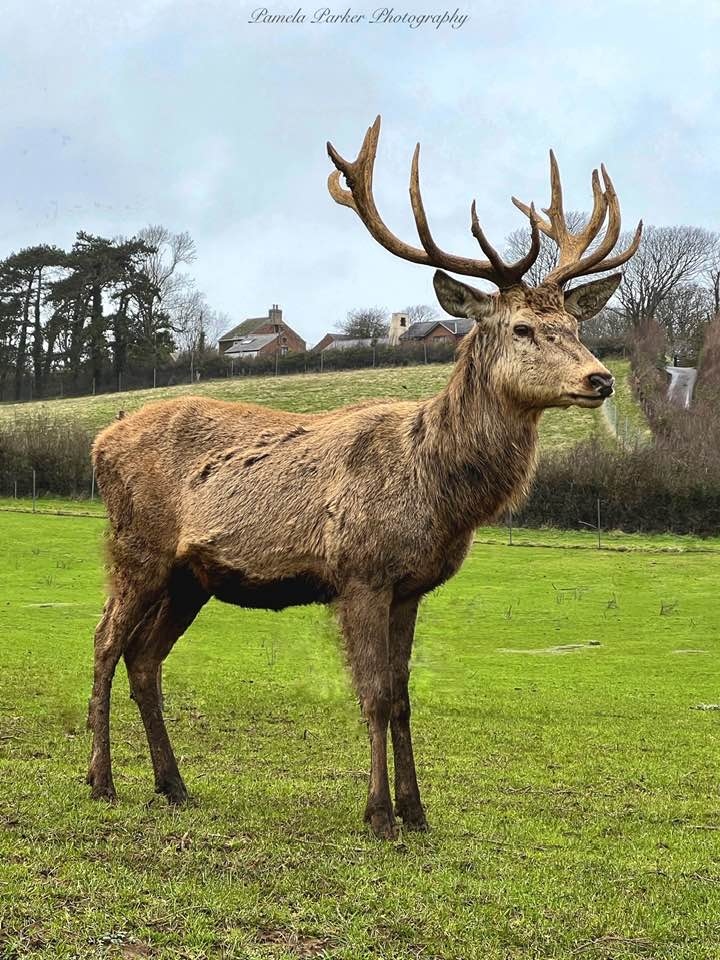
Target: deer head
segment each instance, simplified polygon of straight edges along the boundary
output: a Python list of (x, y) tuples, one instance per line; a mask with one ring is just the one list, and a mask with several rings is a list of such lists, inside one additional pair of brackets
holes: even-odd
[[(477, 321), (464, 349), (472, 354), (483, 379), (494, 389), (520, 406), (538, 409), (555, 406), (600, 406), (613, 391), (613, 376), (578, 340), (578, 324), (595, 315), (615, 292), (622, 274), (612, 274), (564, 291), (565, 284), (572, 279), (614, 269), (627, 261), (637, 251), (643, 226), (641, 221), (630, 245), (620, 253), (612, 254), (619, 237), (621, 224), (618, 199), (608, 173), (602, 165), (602, 186), (597, 170), (592, 173), (593, 211), (584, 228), (572, 234), (565, 221), (560, 174), (554, 154), (550, 151), (551, 179), (551, 202), (544, 219), (536, 210), (513, 197), (513, 203), (528, 217), (532, 234), (528, 253), (515, 263), (506, 264), (484, 235), (477, 216), (474, 200), (471, 206), (471, 230), (487, 259), (473, 259), (446, 253), (435, 242), (430, 231), (419, 187), (419, 144), (415, 147), (411, 168), (409, 196), (422, 248), (405, 243), (391, 232), (380, 217), (373, 198), (373, 173), (381, 122), (379, 115), (368, 131), (355, 161), (345, 160), (329, 142), (326, 149), (336, 168), (329, 176), (328, 187), (333, 200), (354, 210), (372, 235), (386, 249), (403, 259), (490, 281), (498, 287), (497, 293), (487, 293), (437, 270), (433, 281), (440, 305), (451, 315)], [(558, 244), (558, 265), (535, 288), (523, 283), (523, 277), (535, 261), (540, 250), (540, 230)], [(601, 240), (588, 252), (607, 218), (607, 227)], [(340, 185), (344, 175), (347, 187)]]

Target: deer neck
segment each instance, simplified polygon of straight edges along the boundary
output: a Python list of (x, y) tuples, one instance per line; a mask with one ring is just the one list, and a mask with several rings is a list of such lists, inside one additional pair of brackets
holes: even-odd
[(417, 480), (448, 514), (448, 522), (468, 529), (493, 519), (525, 498), (536, 466), (539, 410), (520, 409), (494, 387), (489, 376), (495, 359), (492, 347), (476, 329), (463, 342), (451, 379), (441, 393), (419, 405), (409, 429)]

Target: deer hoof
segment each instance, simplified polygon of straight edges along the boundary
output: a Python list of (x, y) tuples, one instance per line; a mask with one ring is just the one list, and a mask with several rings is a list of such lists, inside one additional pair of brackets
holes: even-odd
[(426, 832), (430, 830), (423, 807), (420, 803), (411, 805), (397, 804), (395, 810), (396, 815), (400, 817), (403, 821), (403, 825), (406, 830), (420, 832)]
[(166, 796), (169, 804), (173, 806), (183, 806), (189, 801), (189, 795), (182, 779), (178, 777), (165, 780), (155, 785), (155, 791)]
[(383, 810), (377, 810), (370, 814), (367, 819), (370, 825), (372, 832), (376, 838), (384, 840), (396, 840), (398, 837), (398, 827), (391, 812)]
[(96, 800), (104, 800), (110, 802), (116, 801), (117, 795), (111, 775), (108, 773), (98, 772), (93, 764), (91, 764), (86, 778), (86, 782), (91, 788), (91, 799)]
[(91, 783), (91, 800), (102, 800), (113, 804), (117, 799), (116, 791), (112, 781), (96, 782), (87, 781)]

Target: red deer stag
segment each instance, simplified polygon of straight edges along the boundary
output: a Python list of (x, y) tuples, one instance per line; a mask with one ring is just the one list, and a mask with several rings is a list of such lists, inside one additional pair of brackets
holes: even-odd
[[(148, 739), (157, 789), (175, 804), (187, 798), (163, 719), (159, 683), (161, 663), (210, 597), (244, 607), (278, 610), (297, 604), (332, 603), (337, 610), (355, 686), (369, 728), (371, 769), (365, 818), (378, 838), (396, 837), (396, 814), (410, 830), (428, 826), (418, 788), (410, 732), (409, 663), (419, 600), (459, 570), (478, 524), (489, 522), (525, 496), (535, 467), (539, 417), (548, 407), (599, 407), (612, 392), (613, 377), (578, 340), (578, 322), (598, 312), (617, 287), (621, 275), (607, 276), (562, 293), (568, 280), (623, 264), (637, 249), (641, 226), (628, 250), (612, 255), (621, 227), (618, 201), (609, 175), (593, 173), (594, 208), (585, 228), (573, 234), (566, 227), (558, 168), (551, 153), (552, 200), (545, 219), (515, 200), (531, 222), (530, 252), (516, 263), (506, 265), (484, 235), (472, 206), (472, 231), (487, 259), (471, 259), (444, 253), (432, 238), (420, 194), (417, 149), (411, 166), (410, 197), (422, 249), (403, 243), (383, 224), (373, 200), (372, 177), (381, 118), (367, 132), (357, 160), (349, 162), (327, 145), (335, 167), (328, 186), (334, 200), (354, 209), (377, 242), (404, 259), (491, 281), (500, 289), (489, 295), (437, 271), (433, 278), (440, 304), (452, 315), (477, 321), (461, 344), (451, 380), (438, 396), (422, 401), (377, 401), (310, 416), (197, 397), (155, 403), (109, 426), (96, 439), (92, 455), (110, 519), (110, 595), (95, 636), (94, 680), (89, 715), (93, 745), (88, 777), (93, 797), (115, 799), (110, 753), (110, 692), (115, 667), (122, 654)], [(554, 240), (560, 253), (557, 266), (538, 287), (528, 287), (521, 279), (539, 254), (539, 230)], [(394, 808), (391, 800), (387, 760), (388, 725), (394, 750)], [(603, 239), (590, 249), (607, 216)]]

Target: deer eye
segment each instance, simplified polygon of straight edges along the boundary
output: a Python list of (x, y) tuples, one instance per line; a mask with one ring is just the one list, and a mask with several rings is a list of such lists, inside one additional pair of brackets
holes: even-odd
[(525, 338), (532, 337), (533, 331), (531, 327), (527, 325), (523, 324), (517, 324), (513, 329), (514, 335)]

